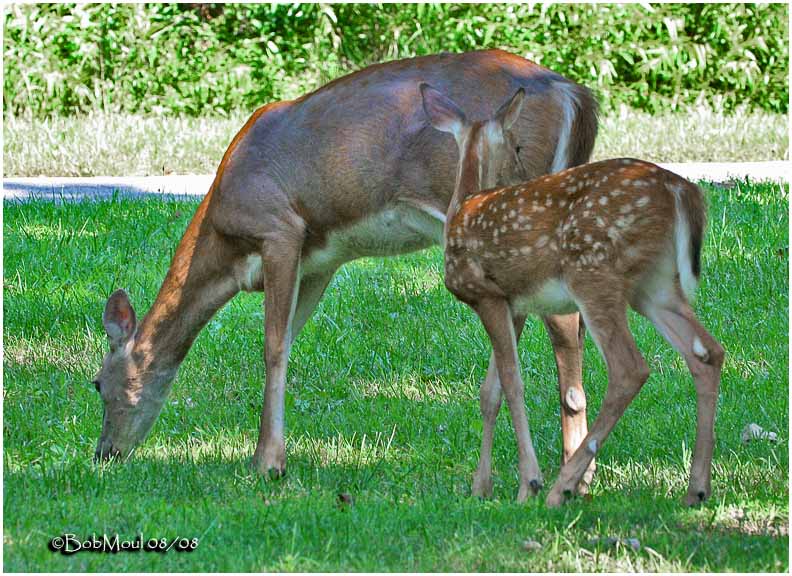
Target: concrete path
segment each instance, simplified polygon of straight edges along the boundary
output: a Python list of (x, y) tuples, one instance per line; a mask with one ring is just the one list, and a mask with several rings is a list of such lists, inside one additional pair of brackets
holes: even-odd
[[(33, 199), (42, 199), (54, 201), (104, 200), (112, 198), (114, 194), (125, 197), (159, 197), (165, 199), (198, 199), (206, 194), (215, 175), (175, 175), (150, 177), (101, 177), (87, 178), (55, 177), (3, 178), (3, 200), (22, 201)], [(790, 163), (786, 161), (770, 161), (766, 162), (723, 163), (668, 163), (661, 166), (692, 180), (705, 180), (719, 182), (728, 180), (749, 178), (756, 181), (790, 182)]]

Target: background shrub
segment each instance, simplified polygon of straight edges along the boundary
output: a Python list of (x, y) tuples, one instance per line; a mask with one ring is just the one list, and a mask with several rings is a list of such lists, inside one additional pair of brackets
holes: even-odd
[(691, 4), (636, 5), (370, 4), (319, 5), (257, 4), (117, 4), (12, 5), (4, 14), (4, 112), (35, 117), (100, 110), (144, 113), (223, 114), (235, 109), (251, 109), (272, 100), (295, 97), (335, 77), (373, 62), (436, 52), (499, 47), (521, 54), (596, 90), (606, 110), (622, 103), (652, 112), (703, 101), (728, 111), (739, 105), (786, 113), (788, 100), (788, 6), (784, 4), (755, 5)]

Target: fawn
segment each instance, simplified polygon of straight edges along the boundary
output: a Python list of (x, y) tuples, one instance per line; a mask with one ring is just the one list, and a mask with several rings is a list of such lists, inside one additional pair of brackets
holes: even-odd
[[(528, 313), (557, 314), (579, 311), (607, 365), (608, 387), (599, 414), (578, 449), (564, 465), (545, 502), (550, 506), (561, 505), (575, 490), (603, 442), (649, 376), (649, 370), (627, 326), (627, 305), (649, 319), (685, 360), (693, 376), (697, 395), (697, 432), (686, 503), (698, 504), (710, 495), (714, 421), (724, 350), (698, 321), (690, 305), (700, 273), (700, 253), (707, 211), (701, 189), (683, 178), (645, 161), (623, 158), (574, 167), (515, 186), (491, 189), (500, 171), (516, 158), (508, 132), (520, 113), (524, 97), (521, 89), (491, 119), (471, 123), (455, 103), (427, 84), (421, 84), (423, 104), (433, 128), (453, 134), (460, 152), (455, 190), (445, 222), (445, 285), (458, 299), (472, 307), (482, 321), (492, 343), (498, 371), (517, 438), (520, 476), (519, 501), (539, 491), (543, 480), (532, 445), (524, 404), (524, 389), (518, 365), (515, 330)], [(482, 457), (473, 482), (473, 494), (485, 493), (491, 484), (491, 454), (493, 429), (500, 402), (500, 390), (481, 390), (481, 409), (484, 420)]]

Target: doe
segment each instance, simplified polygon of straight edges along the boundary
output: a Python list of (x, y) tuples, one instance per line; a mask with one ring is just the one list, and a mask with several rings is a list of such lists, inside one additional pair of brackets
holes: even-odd
[[(563, 467), (545, 502), (556, 507), (573, 493), (603, 442), (650, 374), (628, 328), (627, 305), (648, 318), (684, 358), (694, 378), (697, 395), (697, 432), (686, 503), (696, 505), (710, 496), (715, 414), (724, 349), (701, 325), (690, 305), (700, 273), (700, 254), (707, 212), (701, 189), (685, 179), (648, 162), (624, 158), (578, 166), (519, 185), (492, 189), (498, 175), (512, 159), (506, 147), (508, 131), (520, 113), (524, 93), (520, 90), (491, 119), (472, 123), (452, 100), (426, 84), (421, 85), (424, 108), (434, 128), (454, 135), (460, 152), (455, 189), (445, 220), (445, 282), (448, 289), (478, 314), (492, 342), (498, 373), (508, 404), (518, 444), (520, 481), (518, 501), (540, 491), (542, 478), (530, 437), (516, 347), (515, 324), (528, 313), (557, 314), (579, 310), (608, 366), (608, 387), (600, 412), (580, 446)], [(487, 453), (491, 452), (492, 430), (498, 410), (485, 389), (481, 393), (481, 404)], [(482, 462), (474, 478), (474, 485), (491, 485), (491, 462)]]

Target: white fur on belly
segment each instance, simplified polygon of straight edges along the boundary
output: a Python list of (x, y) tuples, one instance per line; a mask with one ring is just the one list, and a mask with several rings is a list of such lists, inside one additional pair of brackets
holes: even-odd
[(577, 305), (568, 290), (566, 283), (557, 279), (552, 279), (545, 282), (539, 289), (528, 295), (522, 295), (512, 301), (512, 307), (515, 312), (526, 314), (565, 314), (574, 312), (578, 310)]
[(345, 228), (330, 233), (324, 246), (307, 254), (302, 263), (302, 272), (307, 275), (339, 266), (345, 262), (364, 256), (388, 256), (406, 253), (441, 243), (443, 232), (443, 221), (439, 220), (440, 213), (430, 214), (407, 204), (400, 204), (386, 209)]

